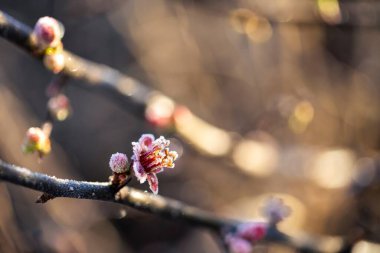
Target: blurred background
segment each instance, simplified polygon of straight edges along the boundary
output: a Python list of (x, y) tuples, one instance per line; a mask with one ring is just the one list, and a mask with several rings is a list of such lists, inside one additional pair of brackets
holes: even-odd
[[(133, 115), (133, 108), (128, 108), (114, 96), (99, 89), (90, 88), (80, 81), (70, 80), (65, 91), (71, 102), (74, 113), (67, 120), (55, 124), (52, 134), (53, 152), (38, 164), (36, 156), (21, 154), (21, 147), (26, 130), (31, 126), (39, 126), (45, 120), (47, 99), (45, 90), (53, 76), (36, 60), (3, 39), (0, 40), (0, 157), (6, 161), (59, 177), (91, 181), (106, 181), (109, 175), (108, 160), (111, 154), (118, 151), (132, 155), (131, 143), (147, 132), (171, 137), (173, 148), (181, 154), (175, 169), (158, 175), (161, 194), (221, 215), (243, 219), (260, 218), (260, 207), (267, 196), (280, 196), (293, 210), (291, 217), (279, 225), (281, 230), (295, 236), (311, 235), (324, 238), (323, 250), (334, 253), (345, 241), (354, 245), (352, 253), (380, 252), (379, 154), (380, 142), (380, 70), (380, 2), (369, 0), (241, 0), (231, 1), (161, 0), (151, 1), (143, 0), (49, 1), (1, 0), (0, 9), (32, 27), (40, 16), (53, 16), (64, 24), (66, 31), (63, 41), (65, 48), (87, 59), (108, 65), (147, 84), (187, 107), (204, 121), (194, 120), (177, 122), (177, 131), (156, 128)], [(33, 203), (40, 193), (1, 182), (0, 187), (0, 252), (222, 252), (214, 234), (178, 222), (166, 220), (114, 204), (83, 200), (56, 199), (43, 205)], [(294, 252), (294, 249), (276, 246), (268, 249), (260, 246), (255, 252)], [(133, 180), (131, 185), (142, 190), (149, 189)]]

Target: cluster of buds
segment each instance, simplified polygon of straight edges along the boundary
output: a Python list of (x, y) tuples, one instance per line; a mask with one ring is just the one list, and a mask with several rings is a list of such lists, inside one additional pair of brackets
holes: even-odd
[(178, 156), (177, 152), (169, 150), (170, 141), (161, 136), (157, 140), (152, 134), (143, 134), (138, 142), (132, 142), (133, 150), (132, 163), (129, 167), (127, 156), (124, 154), (118, 153), (112, 154), (109, 165), (114, 174), (112, 181), (112, 183), (118, 183), (120, 180), (114, 178), (130, 174), (129, 168), (132, 167), (134, 176), (138, 179), (140, 183), (148, 182), (151, 190), (154, 194), (158, 194), (158, 179), (156, 174), (162, 172), (166, 168), (174, 168), (174, 162)]
[(41, 17), (37, 22), (34, 28), (32, 36), (36, 41), (39, 48), (44, 51), (44, 58), (43, 60), (45, 67), (52, 71), (54, 73), (58, 73), (64, 69), (65, 63), (65, 58), (63, 52), (63, 45), (61, 41), (64, 34), (64, 28), (62, 24), (54, 18), (48, 17)]
[(26, 153), (33, 153), (37, 152), (40, 157), (49, 153), (51, 149), (51, 145), (49, 137), (47, 133), (40, 128), (36, 127), (32, 127), (27, 130), (27, 131), (23, 147), (23, 151)]
[(267, 221), (248, 222), (246, 223), (240, 224), (236, 227), (234, 231), (229, 233), (225, 235), (225, 241), (229, 249), (233, 253), (248, 253), (252, 252), (254, 245), (259, 241), (265, 238), (267, 234), (270, 227), (275, 227), (277, 223), (281, 221), (285, 218), (290, 215), (290, 208), (284, 204), (282, 199), (274, 197), (270, 197), (266, 202), (262, 210), (264, 216), (266, 217)]

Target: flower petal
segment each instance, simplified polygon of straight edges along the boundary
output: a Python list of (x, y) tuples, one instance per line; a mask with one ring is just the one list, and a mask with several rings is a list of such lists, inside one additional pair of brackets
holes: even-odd
[(158, 167), (158, 168), (151, 169), (153, 170), (149, 173), (153, 173), (156, 174), (160, 173), (164, 171), (164, 168), (162, 168)]
[(141, 162), (135, 161), (134, 160), (133, 167), (134, 173), (137, 178), (140, 182), (141, 184), (145, 182), (147, 177), (147, 175), (144, 170), (144, 169), (140, 163)]
[(142, 149), (146, 151), (152, 144), (154, 142), (155, 138), (152, 134), (144, 134), (140, 137), (139, 142), (140, 146), (141, 144)]
[(154, 194), (158, 194), (158, 179), (155, 173), (151, 173), (147, 175), (147, 180), (149, 184), (150, 188)]

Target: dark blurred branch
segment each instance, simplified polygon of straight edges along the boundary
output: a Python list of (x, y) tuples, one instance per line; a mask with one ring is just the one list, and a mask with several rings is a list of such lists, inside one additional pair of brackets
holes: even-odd
[[(8, 15), (1, 11), (0, 12), (0, 35), (15, 44), (22, 48), (31, 53), (36, 50), (36, 45), (31, 44), (30, 39), (29, 41), (29, 36), (31, 32), (31, 28), (23, 24), (12, 17)], [(34, 56), (41, 57), (41, 55), (40, 55), (36, 55)]]

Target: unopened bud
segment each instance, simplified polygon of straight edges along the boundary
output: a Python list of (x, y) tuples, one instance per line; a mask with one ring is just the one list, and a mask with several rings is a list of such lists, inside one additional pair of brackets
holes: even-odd
[(33, 32), (39, 44), (44, 47), (57, 47), (61, 42), (61, 40), (64, 34), (64, 29), (62, 24), (55, 19), (47, 16), (39, 19), (36, 24)]
[(110, 168), (113, 172), (118, 173), (123, 173), (127, 171), (128, 165), (128, 159), (126, 155), (122, 153), (114, 153), (111, 157), (109, 163)]
[(65, 58), (63, 54), (61, 53), (54, 53), (52, 54), (45, 54), (43, 61), (44, 64), (46, 68), (50, 70), (54, 73), (56, 74), (62, 71), (65, 65)]
[(48, 102), (47, 107), (51, 116), (55, 118), (57, 120), (62, 121), (66, 119), (69, 115), (71, 110), (70, 103), (69, 99), (63, 94), (58, 95), (50, 98)]

